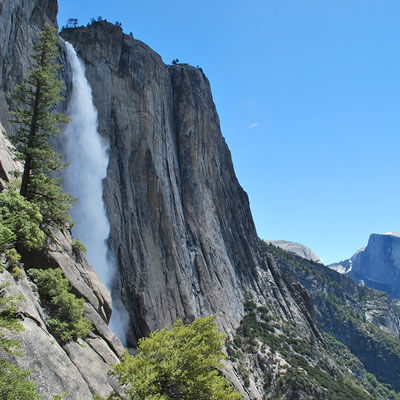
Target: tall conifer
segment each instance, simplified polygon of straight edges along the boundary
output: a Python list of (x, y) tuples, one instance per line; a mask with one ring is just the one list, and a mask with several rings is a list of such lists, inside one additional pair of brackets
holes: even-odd
[(16, 86), (14, 97), (18, 104), (18, 108), (13, 114), (13, 122), (18, 125), (17, 133), (10, 138), (17, 151), (17, 158), (24, 164), (20, 194), (29, 200), (39, 205), (44, 221), (61, 223), (69, 219), (68, 212), (71, 203), (74, 199), (68, 194), (61, 191), (60, 178), (55, 178), (54, 174), (67, 166), (61, 162), (61, 156), (53, 150), (49, 142), (50, 138), (60, 133), (60, 126), (68, 122), (68, 118), (64, 114), (55, 112), (56, 105), (63, 99), (60, 95), (63, 85), (61, 81), (57, 79), (57, 71), (61, 66), (55, 62), (59, 54), (57, 43), (58, 38), (56, 29), (46, 23), (40, 35), (40, 41), (34, 46), (34, 53), (32, 57), (35, 65), (29, 71), (22, 84)]

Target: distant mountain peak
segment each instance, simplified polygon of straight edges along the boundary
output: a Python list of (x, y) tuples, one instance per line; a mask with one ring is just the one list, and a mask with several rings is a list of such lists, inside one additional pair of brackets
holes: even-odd
[(328, 265), (333, 270), (348, 275), (370, 287), (387, 292), (393, 298), (398, 298), (400, 295), (400, 233), (396, 232), (388, 232), (384, 233), (372, 233), (369, 238), (367, 246), (357, 251), (350, 259)]

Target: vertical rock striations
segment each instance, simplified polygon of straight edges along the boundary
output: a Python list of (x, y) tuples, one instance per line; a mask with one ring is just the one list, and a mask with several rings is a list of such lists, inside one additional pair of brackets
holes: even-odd
[(16, 84), (20, 83), (31, 63), (29, 58), (32, 51), (33, 44), (37, 37), (45, 22), (47, 22), (54, 26), (57, 26), (57, 19), (58, 5), (57, 0), (2, 0), (0, 3), (0, 36), (1, 40), (0, 51), (0, 118), (6, 130), (10, 132), (9, 116), (8, 112), (10, 100), (6, 98), (7, 92), (12, 91)]
[(122, 33), (121, 28), (103, 21), (94, 23), (85, 28), (64, 29), (60, 35), (73, 45), (86, 65), (86, 74), (93, 90), (94, 101), (99, 113), (99, 131), (110, 139), (110, 159), (105, 186), (105, 199), (111, 226), (109, 244), (117, 259), (121, 277), (114, 286), (129, 310), (131, 320), (128, 339), (133, 346), (139, 337), (172, 322), (179, 317), (190, 320), (197, 316), (217, 313), (222, 327), (227, 333), (237, 327), (243, 315), (243, 290), (251, 291), (261, 303), (274, 302), (286, 318), (297, 319), (299, 324), (309, 325), (282, 280), (273, 260), (266, 262), (259, 254), (259, 242), (251, 215), (247, 196), (237, 181), (233, 168), (230, 153), (220, 132), (219, 121), (207, 79), (201, 70), (187, 65), (166, 66), (158, 55), (145, 44)]

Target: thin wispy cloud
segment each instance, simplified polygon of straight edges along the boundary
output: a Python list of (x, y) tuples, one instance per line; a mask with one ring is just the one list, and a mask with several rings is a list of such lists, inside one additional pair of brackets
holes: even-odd
[(250, 129), (251, 129), (255, 128), (259, 126), (259, 124), (260, 123), (256, 122), (251, 124), (247, 127)]

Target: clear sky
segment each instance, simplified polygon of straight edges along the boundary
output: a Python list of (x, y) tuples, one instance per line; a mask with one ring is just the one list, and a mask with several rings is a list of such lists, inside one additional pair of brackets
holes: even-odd
[(120, 21), (124, 31), (152, 47), (168, 63), (175, 59), (202, 67), (210, 81), (221, 122), (222, 132), (231, 150), (236, 173), (241, 184), (248, 194), (259, 236), (264, 239), (283, 239), (301, 243), (311, 248), (327, 263), (349, 258), (357, 249), (366, 245), (370, 233), (400, 231), (400, 180), (399, 176), (400, 122), (400, 0), (248, 0), (204, 0), (200, 2), (187, 0), (59, 0), (59, 24), (63, 26), (68, 18), (78, 18), (81, 25), (99, 16), (111, 22)]

